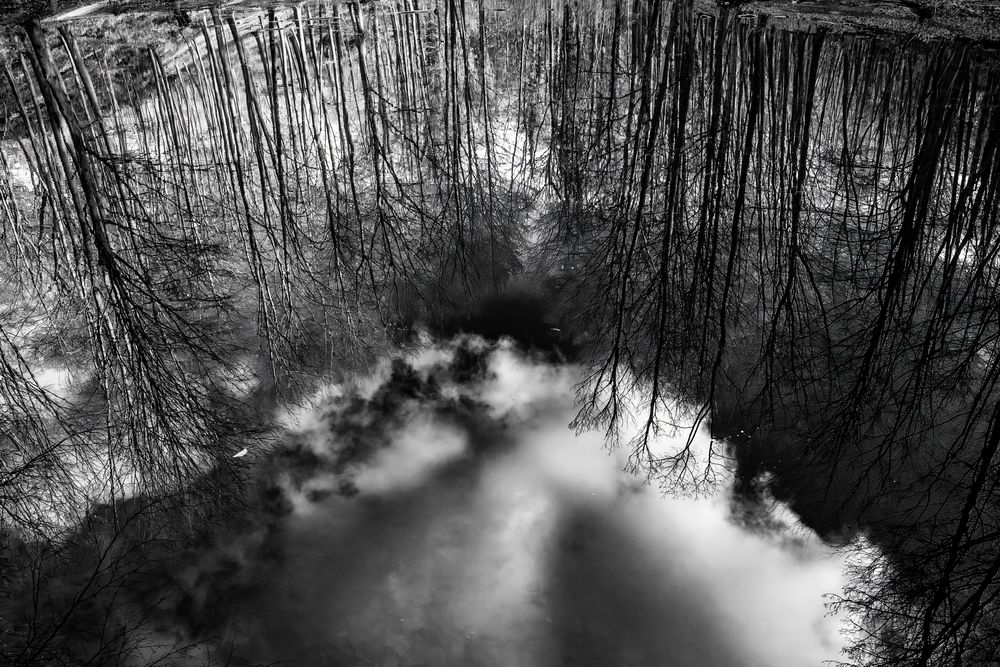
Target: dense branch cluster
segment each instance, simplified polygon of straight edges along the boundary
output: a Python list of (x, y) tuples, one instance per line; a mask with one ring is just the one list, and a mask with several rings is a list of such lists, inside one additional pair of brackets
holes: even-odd
[[(578, 255), (580, 291), (593, 295), (584, 315), (602, 327), (602, 340), (582, 417), (588, 421), (613, 424), (626, 416), (622, 397), (635, 385), (648, 395), (644, 430), (632, 445), (637, 458), (668, 473), (672, 485), (711, 478), (711, 462), (697, 461), (689, 448), (660, 459), (647, 446), (677, 398), (694, 401), (720, 425), (725, 414), (760, 440), (799, 441), (782, 447), (824, 503), (838, 508), (843, 525), (873, 525), (894, 563), (868, 583), (879, 590), (844, 603), (868, 614), (856, 657), (886, 664), (943, 664), (959, 658), (982, 660), (996, 650), (997, 542), (997, 357), (1000, 148), (998, 69), (987, 53), (967, 45), (933, 44), (895, 50), (872, 38), (786, 30), (720, 7), (718, 16), (706, 16), (684, 2), (627, 6), (609, 1), (587, 16), (570, 8), (542, 16), (533, 39), (548, 45), (553, 182), (571, 216), (556, 238)], [(714, 454), (751, 457), (749, 442)], [(907, 601), (872, 606), (893, 591)]]
[[(149, 85), (140, 91), (129, 72), (114, 71), (70, 29), (28, 25), (3, 74), (16, 131), (0, 152), (0, 204), (6, 271), (25, 287), (4, 292), (0, 352), (0, 529), (44, 536), (87, 500), (176, 492), (208, 469), (226, 467), (239, 399), (232, 382), (244, 351), (260, 349), (260, 374), (278, 392), (298, 360), (314, 351), (329, 365), (362, 359), (386, 329), (460, 308), (473, 295), (499, 290), (520, 268), (526, 235), (559, 264), (563, 298), (594, 344), (580, 424), (618, 425), (636, 386), (646, 394), (634, 461), (667, 475), (671, 484), (696, 486), (711, 477), (713, 461), (696, 461), (690, 449), (658, 459), (647, 445), (681, 398), (720, 428), (732, 413), (742, 428), (792, 454), (848, 525), (872, 526), (888, 559), (858, 570), (857, 585), (842, 601), (862, 618), (853, 659), (876, 664), (941, 664), (960, 658), (980, 661), (998, 648), (998, 406), (1000, 71), (982, 47), (938, 43), (900, 47), (872, 37), (787, 29), (723, 5), (711, 13), (690, 2), (548, 2), (388, 0), (368, 3), (326, 3), (245, 15), (202, 12), (179, 53), (144, 52)], [(80, 368), (86, 388), (67, 398), (45, 386), (38, 358)], [(711, 456), (752, 458), (739, 443)], [(15, 184), (19, 163), (31, 173), (31, 189)]]

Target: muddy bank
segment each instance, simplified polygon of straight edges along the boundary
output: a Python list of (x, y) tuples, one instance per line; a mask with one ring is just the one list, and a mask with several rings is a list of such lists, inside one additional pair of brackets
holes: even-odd
[[(721, 3), (706, 1), (700, 9), (706, 13), (716, 14), (720, 3), (733, 8), (748, 19), (754, 16), (766, 16), (769, 21), (791, 29), (821, 29), (850, 33), (907, 35), (922, 41), (943, 40), (960, 40), (1000, 47), (1000, 5), (989, 5), (972, 0), (953, 0), (942, 2), (927, 0), (843, 0), (839, 2), (778, 0), (774, 1)], [(134, 13), (157, 12), (175, 15), (181, 24), (189, 20), (186, 13), (218, 7), (233, 11), (245, 11), (292, 5), (281, 0), (239, 0), (228, 2), (216, 0), (0, 0), (0, 25), (13, 25), (32, 19), (58, 22), (85, 19), (89, 17)]]

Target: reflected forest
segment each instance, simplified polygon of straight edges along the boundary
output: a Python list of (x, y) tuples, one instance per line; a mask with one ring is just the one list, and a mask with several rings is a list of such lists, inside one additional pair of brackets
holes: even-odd
[(971, 0), (717, 3), (707, 0), (388, 0), (303, 2), (73, 2), (13, 3), (0, 18), (0, 657), (2, 665), (809, 665), (998, 665), (1000, 654), (1000, 8)]

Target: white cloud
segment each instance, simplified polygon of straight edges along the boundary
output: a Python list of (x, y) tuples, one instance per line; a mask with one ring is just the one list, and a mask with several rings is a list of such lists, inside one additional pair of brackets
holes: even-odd
[[(309, 659), (313, 650), (302, 642), (321, 642), (326, 652), (345, 645), (374, 662), (495, 665), (628, 664), (799, 667), (837, 658), (842, 642), (839, 619), (827, 616), (823, 595), (842, 590), (844, 559), (798, 523), (788, 508), (777, 504), (778, 536), (749, 531), (731, 521), (729, 471), (723, 471), (715, 496), (668, 497), (623, 470), (623, 455), (608, 455), (600, 432), (573, 433), (575, 369), (526, 363), (510, 346), (502, 346), (489, 355), (491, 375), (476, 387), (455, 384), (450, 388), (488, 403), (488, 413), (508, 425), (507, 438), (490, 448), (471, 450), (465, 432), (409, 404), (410, 418), (354, 477), (361, 496), (348, 500), (335, 494), (315, 504), (316, 511), (296, 512), (286, 534), (286, 562), (261, 594), (276, 627), (259, 638), (255, 650), (273, 659)], [(416, 356), (422, 375), (451, 361), (444, 347)], [(667, 454), (686, 443), (686, 435), (666, 434), (652, 446)], [(706, 452), (710, 437), (704, 424), (696, 432), (695, 453)], [(443, 466), (463, 459), (457, 474), (435, 475)], [(313, 481), (332, 489), (333, 477), (326, 473)]]
[(431, 419), (413, 419), (406, 427), (393, 434), (390, 446), (378, 450), (372, 460), (365, 463), (354, 479), (355, 486), (363, 493), (380, 494), (391, 492), (407, 491), (419, 485), (443, 465), (461, 456), (466, 450), (467, 444), (463, 434), (452, 428)]

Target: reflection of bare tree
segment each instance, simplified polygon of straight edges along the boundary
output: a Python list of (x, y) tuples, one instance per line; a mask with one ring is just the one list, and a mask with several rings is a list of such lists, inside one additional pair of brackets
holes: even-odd
[[(885, 664), (939, 664), (995, 648), (995, 507), (992, 407), (996, 401), (996, 319), (997, 103), (994, 67), (974, 47), (937, 45), (895, 55), (870, 38), (789, 31), (733, 15), (724, 7), (709, 17), (681, 4), (652, 3), (641, 10), (610, 2), (603, 12), (539, 16), (539, 38), (560, 63), (584, 58), (572, 86), (589, 92), (551, 118), (570, 125), (552, 133), (600, 137), (600, 164), (623, 179), (586, 182), (583, 209), (604, 223), (571, 244), (588, 258), (572, 285), (586, 296), (582, 319), (599, 323), (607, 346), (599, 355), (582, 414), (583, 422), (616, 423), (628, 407), (621, 399), (635, 383), (648, 397), (633, 455), (679, 482), (700, 483), (712, 470), (689, 449), (658, 459), (648, 444), (669, 419), (670, 398), (695, 399), (704, 415), (727, 419), (794, 459), (804, 479), (781, 481), (839, 515), (842, 525), (872, 525), (891, 558), (874, 580), (879, 596), (905, 604), (857, 605), (871, 614), (856, 657), (886, 656)], [(575, 45), (609, 24), (628, 26), (606, 51), (581, 55)], [(564, 75), (552, 72), (552, 86), (568, 85)], [(607, 106), (601, 115), (584, 111), (599, 101)], [(758, 455), (740, 448), (733, 452), (740, 459)], [(892, 617), (894, 638), (880, 624)]]
[[(5, 178), (3, 226), (11, 269), (28, 278), (25, 292), (9, 294), (0, 378), (10, 436), (1, 442), (2, 531), (17, 543), (54, 551), (35, 559), (13, 558), (5, 590), (42, 589), (46, 568), (93, 572), (45, 602), (52, 608), (8, 617), (16, 626), (4, 639), (3, 658), (29, 662), (82, 652), (99, 661), (142, 651), (152, 641), (143, 624), (119, 627), (108, 610), (109, 644), (65, 647), (96, 598), (115, 603), (113, 589), (150, 575), (150, 565), (135, 560), (128, 576), (110, 567), (98, 542), (67, 555), (58, 528), (86, 513), (93, 500), (111, 501), (107, 513), (115, 531), (129, 523), (121, 497), (191, 497), (176, 504), (192, 524), (203, 506), (220, 512), (239, 486), (232, 481), (195, 492), (191, 485), (234, 472), (232, 439), (252, 429), (259, 417), (236, 403), (237, 361), (260, 348), (265, 367), (256, 396), (238, 396), (252, 404), (289, 387), (303, 363), (349, 365), (365, 360), (380, 346), (382, 323), (396, 321), (395, 312), (464, 307), (470, 292), (499, 290), (519, 261), (514, 254), (522, 184), (497, 177), (491, 153), (481, 158), (490, 72), (482, 10), (476, 40), (468, 29), (477, 22), (454, 3), (439, 17), (411, 0), (394, 3), (273, 10), (249, 21), (213, 10), (188, 37), (188, 54), (172, 61), (152, 49), (142, 52), (148, 85), (115, 71), (67, 28), (49, 34), (37, 23), (27, 24), (20, 60), (5, 66), (5, 81), (24, 131), (18, 146), (37, 183), (34, 193), (15, 193)], [(70, 363), (87, 382), (60, 399), (32, 377), (36, 349), (50, 340), (57, 349), (72, 348)], [(123, 532), (110, 540), (127, 555), (153, 541), (190, 538), (190, 526), (181, 521), (164, 532)], [(241, 331), (246, 316), (256, 321), (256, 331)], [(146, 525), (157, 513), (150, 509), (139, 523)]]
[[(93, 84), (70, 34), (62, 33), (83, 88), (89, 128), (85, 130), (55, 66), (43, 31), (35, 24), (28, 29), (32, 68), (45, 104), (47, 125), (38, 132), (56, 157), (70, 201), (63, 210), (52, 209), (54, 242), (65, 254), (51, 258), (52, 280), (65, 289), (65, 298), (83, 313), (88, 328), (96, 380), (106, 411), (110, 456), (121, 456), (126, 469), (135, 470), (137, 484), (160, 489), (202, 467), (218, 439), (215, 418), (208, 410), (207, 387), (188, 379), (219, 357), (203, 339), (206, 329), (199, 320), (221, 304), (208, 293), (196, 312), (183, 293), (206, 289), (197, 246), (187, 246), (185, 237), (157, 222), (157, 215), (133, 189), (133, 183), (111, 155)], [(50, 182), (50, 192), (61, 187), (57, 182)]]

